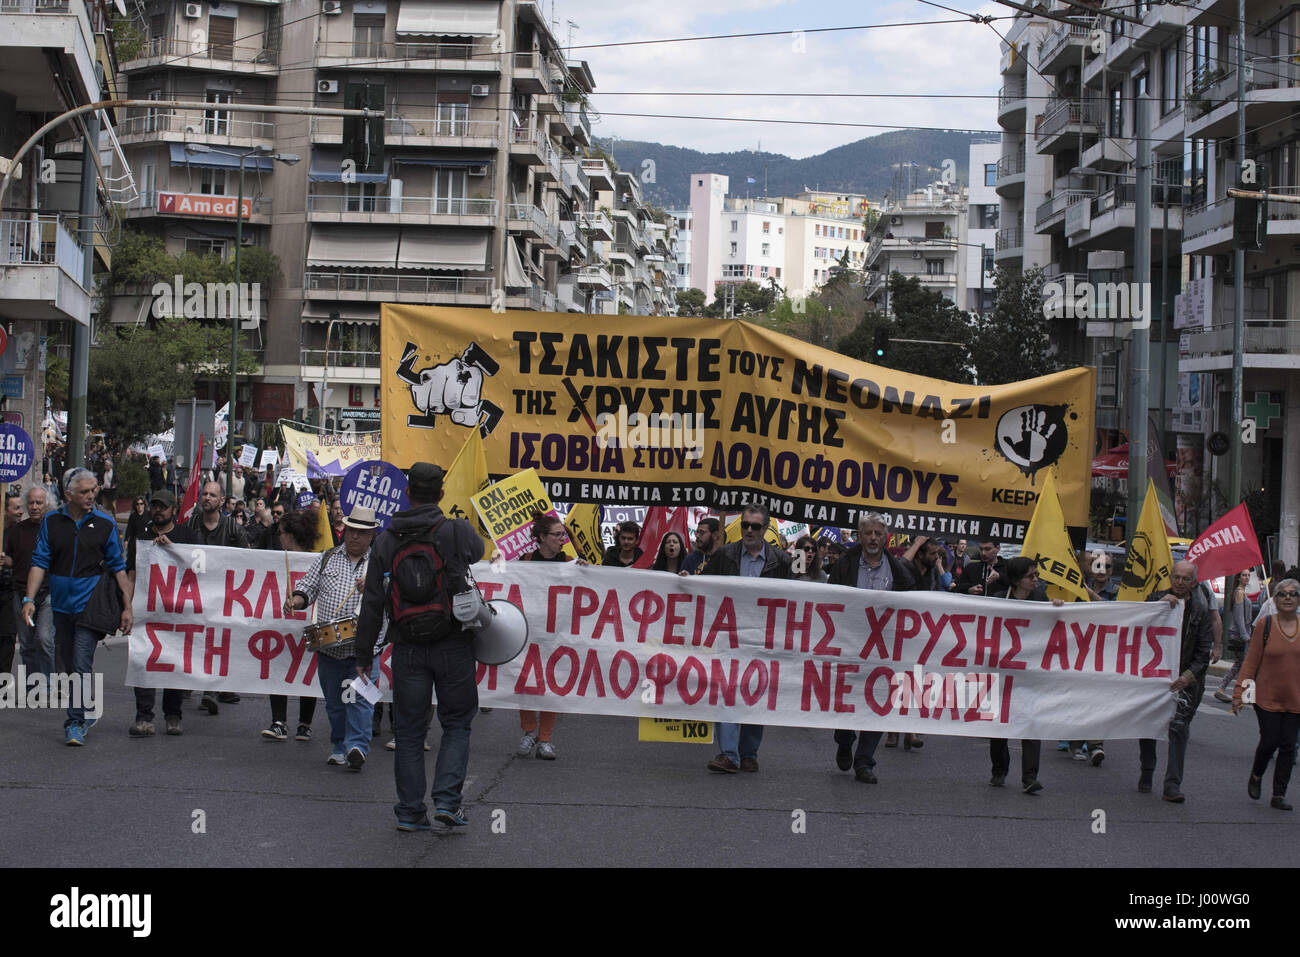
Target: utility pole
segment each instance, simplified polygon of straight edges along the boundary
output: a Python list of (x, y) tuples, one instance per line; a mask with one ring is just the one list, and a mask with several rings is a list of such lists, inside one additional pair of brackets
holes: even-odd
[[(1234, 251), (1234, 295), (1233, 346), (1231, 390), (1231, 410), (1226, 420), (1230, 439), (1229, 490), (1227, 510), (1234, 508), (1241, 500), (1242, 443), (1240, 426), (1236, 421), (1241, 412), (1243, 400), (1243, 369), (1245, 288), (1245, 246), (1238, 243)], [(1245, 44), (1245, 0), (1238, 0), (1237, 5), (1237, 168), (1237, 181), (1240, 183), (1246, 160), (1244, 48)]]
[[(88, 364), (91, 335), (90, 326), (75, 322), (71, 324), (73, 337), (70, 361), (70, 378), (68, 400), (67, 456), (64, 463), (67, 468), (80, 467), (85, 464), (85, 440), (87, 419)], [(97, 203), (96, 190), (96, 170), (92, 154), (97, 148), (99, 129), (98, 113), (92, 111), (85, 121), (86, 137), (84, 143), (78, 216), (78, 234), (83, 246), (83, 286), (88, 289), (94, 289), (94, 222)], [(54, 476), (59, 485), (62, 493), (62, 476)]]
[[(1129, 464), (1126, 512), (1126, 538), (1131, 544), (1145, 494), (1147, 473), (1147, 442), (1150, 328), (1149, 323), (1143, 327), (1131, 322), (1132, 349), (1129, 374), (1130, 414)], [(1152, 147), (1150, 133), (1151, 98), (1144, 92), (1135, 100), (1135, 131), (1139, 142), (1136, 165), (1134, 255), (1133, 281), (1144, 283), (1150, 289), (1151, 257), (1151, 240), (1150, 236), (1152, 185), (1151, 167)]]

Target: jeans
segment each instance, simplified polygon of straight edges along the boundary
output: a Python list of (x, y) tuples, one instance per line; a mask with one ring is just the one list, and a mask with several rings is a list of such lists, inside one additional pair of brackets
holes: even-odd
[[(334, 754), (345, 754), (355, 747), (368, 757), (375, 706), (358, 693), (350, 704), (342, 700), (342, 684), (345, 679), (356, 678), (356, 658), (336, 659), (324, 654), (317, 654), (317, 671), (324, 697), (325, 707), (330, 727), (330, 738)], [(370, 675), (372, 681), (377, 681), (379, 663), (376, 661)]]
[(393, 807), (399, 821), (420, 821), (428, 811), (423, 799), (426, 780), (423, 745), (429, 725), (428, 711), (433, 692), (437, 692), (437, 714), (442, 730), (431, 795), (436, 809), (456, 810), (461, 807), (463, 785), (468, 766), (471, 723), (478, 706), (476, 667), (471, 639), (462, 633), (430, 644), (395, 644), (390, 661), (395, 713), (395, 751), (394, 772), (398, 803)]
[[(135, 688), (136, 712), (137, 719), (152, 721), (155, 715), (154, 710), (157, 688)], [(169, 717), (181, 717), (184, 693), (181, 689), (163, 689), (162, 704), (164, 716)]]
[(47, 590), (36, 602), (36, 610), (34, 614), (34, 627), (27, 626), (24, 620), (22, 594), (14, 596), (19, 651), (21, 660), (29, 676), (39, 673), (46, 675), (47, 681), (55, 667), (55, 641), (52, 608)]
[[(65, 666), (70, 663), (68, 674), (80, 678), (84, 689), (92, 679), (95, 653), (98, 643), (103, 635), (84, 626), (76, 624), (77, 615), (54, 612), (53, 617), (54, 630), (57, 652)], [(84, 723), (86, 710), (82, 707), (69, 707), (64, 727)], [(87, 700), (83, 694), (82, 705)]]
[(884, 734), (883, 732), (869, 731), (855, 732), (851, 730), (835, 730), (834, 739), (837, 745), (853, 745), (856, 736), (857, 746), (853, 758), (853, 767), (855, 771), (861, 768), (873, 769), (876, 764), (874, 754)]
[[(1021, 740), (1022, 755), (1021, 760), (1022, 784), (1027, 786), (1037, 779), (1041, 754), (1041, 740)], [(1008, 739), (989, 739), (990, 754), (992, 765), (992, 774), (1005, 777), (1010, 770), (1010, 754)]]
[(715, 726), (720, 752), (726, 756), (734, 763), (738, 765), (743, 757), (756, 758), (763, 735), (765, 726), (719, 722)]
[[(1203, 685), (1198, 681), (1178, 695), (1177, 710), (1169, 725), (1168, 752), (1168, 764), (1164, 781), (1164, 794), (1179, 792), (1184, 771), (1184, 764), (1189, 735), (1189, 728), (1204, 691)], [(1140, 755), (1140, 767), (1142, 771), (1154, 771), (1157, 761), (1155, 739), (1141, 739), (1139, 743)]]
[(1300, 729), (1300, 714), (1287, 712), (1267, 711), (1256, 705), (1254, 709), (1260, 730), (1260, 740), (1256, 750), (1251, 773), (1256, 777), (1262, 777), (1275, 750), (1277, 754), (1277, 761), (1274, 770), (1272, 792), (1273, 796), (1285, 796), (1295, 761), (1297, 733)]
[(1219, 684), (1217, 689), (1231, 695), (1231, 690), (1249, 649), (1249, 641), (1247, 641), (1241, 651), (1236, 654), (1232, 665)]

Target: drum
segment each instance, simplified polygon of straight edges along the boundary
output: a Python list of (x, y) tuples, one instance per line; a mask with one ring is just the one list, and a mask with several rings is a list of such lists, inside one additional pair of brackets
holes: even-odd
[(307, 627), (303, 633), (309, 650), (322, 652), (332, 657), (340, 659), (355, 655), (357, 627), (357, 617), (348, 617), (328, 622), (319, 623)]

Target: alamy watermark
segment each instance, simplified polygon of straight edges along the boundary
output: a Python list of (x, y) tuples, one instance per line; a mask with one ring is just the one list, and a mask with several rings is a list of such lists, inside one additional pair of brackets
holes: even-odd
[(39, 672), (29, 677), (25, 666), (18, 664), (13, 674), (0, 672), (0, 709), (50, 709), (55, 710), (84, 709), (87, 717), (97, 719), (102, 716), (103, 690), (103, 674), (99, 672), (78, 674), (56, 674), (49, 676)]
[(175, 274), (171, 284), (164, 282), (155, 283), (151, 289), (153, 300), (151, 313), (154, 318), (194, 318), (227, 319), (237, 315), (243, 328), (256, 328), (260, 321), (260, 306), (261, 298), (260, 283), (215, 283), (184, 282), (181, 274)]
[(685, 450), (685, 459), (698, 460), (704, 456), (704, 415), (700, 413), (649, 413), (629, 412), (626, 406), (620, 406), (617, 412), (602, 412), (595, 417), (597, 443), (601, 449), (616, 446), (620, 448), (661, 449)]
[(1150, 328), (1153, 284), (1146, 282), (1076, 282), (1073, 275), (1066, 275), (1064, 281), (1052, 280), (1042, 286), (1044, 316), (1049, 319), (1070, 318), (1132, 322), (1134, 329)]

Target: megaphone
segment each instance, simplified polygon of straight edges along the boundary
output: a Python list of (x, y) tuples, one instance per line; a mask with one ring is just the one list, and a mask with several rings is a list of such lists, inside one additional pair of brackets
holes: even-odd
[(500, 665), (511, 661), (523, 651), (528, 641), (528, 625), (522, 611), (510, 602), (500, 599), (489, 602), (484, 600), (476, 585), (471, 583), (469, 589), (452, 597), (452, 609), (454, 617), (461, 622), (466, 630), (474, 633), (473, 644), (475, 657), (478, 662), (487, 665)]

